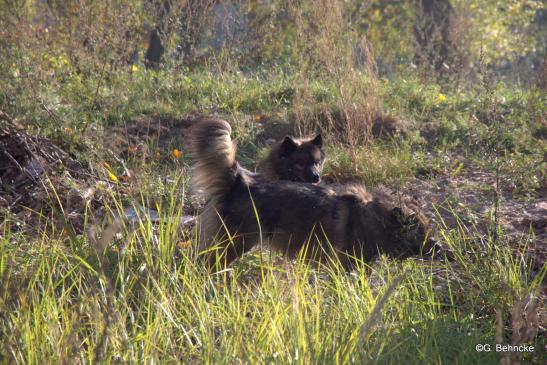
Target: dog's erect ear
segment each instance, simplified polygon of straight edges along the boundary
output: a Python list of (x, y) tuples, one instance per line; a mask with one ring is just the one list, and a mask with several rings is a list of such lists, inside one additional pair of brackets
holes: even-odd
[(282, 156), (288, 156), (297, 149), (298, 146), (296, 141), (291, 137), (286, 135), (282, 142), (280, 148), (280, 152)]
[(322, 148), (323, 142), (321, 134), (317, 134), (315, 138), (312, 141), (311, 139), (311, 143), (320, 148)]

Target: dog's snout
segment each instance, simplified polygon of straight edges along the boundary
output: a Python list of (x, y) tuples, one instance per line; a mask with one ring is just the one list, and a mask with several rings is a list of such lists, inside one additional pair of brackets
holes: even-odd
[(311, 179), (312, 182), (314, 183), (318, 183), (320, 180), (320, 175), (316, 173), (313, 173)]

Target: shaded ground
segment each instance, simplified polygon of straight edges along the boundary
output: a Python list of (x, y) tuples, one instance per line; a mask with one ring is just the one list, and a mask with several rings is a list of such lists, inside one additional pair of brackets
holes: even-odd
[[(85, 166), (50, 139), (31, 135), (25, 132), (23, 126), (4, 113), (0, 111), (0, 216), (9, 217), (11, 230), (31, 231), (41, 224), (48, 223), (69, 229), (75, 233), (82, 233), (86, 214), (99, 219), (104, 216), (105, 201), (111, 197), (110, 191), (115, 188), (121, 192), (128, 187), (125, 173), (118, 175), (107, 163), (101, 163), (96, 166)], [(121, 161), (137, 157), (146, 163), (160, 152), (163, 159), (170, 155), (173, 148), (182, 149), (184, 130), (193, 124), (193, 119), (182, 119), (164, 118), (157, 116), (143, 116), (130, 121), (123, 127), (112, 127), (107, 129), (103, 148), (110, 150)]]
[[(442, 174), (432, 179), (426, 180), (414, 179), (405, 187), (404, 192), (417, 197), (423, 202), (424, 208), (433, 219), (439, 223), (439, 215), (449, 228), (456, 228), (458, 224), (456, 217), (462, 221), (466, 227), (471, 227), (471, 233), (484, 235), (488, 233), (488, 225), (494, 210), (495, 192), (495, 174), (477, 170), (463, 172), (456, 176)], [(547, 258), (547, 192), (544, 188), (539, 194), (539, 197), (529, 202), (524, 202), (513, 198), (509, 192), (501, 191), (500, 219), (503, 231), (510, 241), (516, 245), (530, 240), (529, 254), (534, 255), (536, 259), (535, 269), (539, 270), (544, 264)]]
[(136, 156), (146, 160), (153, 156), (157, 151), (168, 152), (175, 148), (182, 149), (184, 142), (184, 135), (187, 128), (191, 126), (194, 122), (194, 118), (181, 118), (179, 119), (157, 115), (143, 115), (129, 121), (123, 126), (108, 127), (107, 130), (110, 137), (107, 143), (107, 147), (124, 158)]

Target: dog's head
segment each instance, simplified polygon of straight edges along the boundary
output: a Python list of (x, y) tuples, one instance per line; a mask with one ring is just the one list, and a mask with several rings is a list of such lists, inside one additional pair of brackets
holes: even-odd
[(322, 148), (322, 136), (319, 134), (313, 138), (301, 140), (302, 139), (296, 139), (290, 136), (286, 136), (280, 144), (278, 151), (279, 164), (278, 165), (278, 173), (281, 179), (290, 181), (316, 183), (320, 182), (325, 158), (325, 155)]
[(359, 199), (358, 210), (353, 212), (353, 216), (358, 215), (360, 232), (358, 235), (364, 242), (363, 250), (367, 259), (371, 259), (379, 253), (383, 253), (394, 257), (405, 258), (410, 256), (428, 253), (435, 245), (432, 237), (433, 233), (430, 223), (419, 207), (418, 203), (411, 201), (396, 201), (386, 193), (376, 192), (373, 199)]
[(401, 207), (395, 207), (390, 210), (389, 215), (392, 227), (392, 240), (395, 244), (395, 248), (394, 253), (400, 257), (407, 257), (413, 255), (424, 253), (428, 253), (435, 245), (432, 235), (431, 225), (423, 213), (415, 207), (404, 205)]

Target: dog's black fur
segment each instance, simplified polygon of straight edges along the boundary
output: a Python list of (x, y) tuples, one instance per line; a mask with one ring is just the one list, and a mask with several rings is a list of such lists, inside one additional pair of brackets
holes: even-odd
[[(431, 248), (427, 219), (411, 204), (394, 204), (387, 194), (377, 193), (373, 195), (361, 186), (344, 186), (335, 188), (303, 182), (283, 181), (272, 181), (239, 165), (236, 159), (236, 148), (230, 137), (232, 127), (222, 119), (202, 119), (191, 130), (189, 149), (193, 162), (192, 172), (194, 189), (206, 193), (208, 200), (199, 220), (200, 250), (207, 251), (209, 265), (227, 265), (262, 241), (292, 257), (302, 252), (306, 258), (315, 261), (327, 261), (335, 255), (348, 270), (352, 268), (356, 259), (371, 260), (383, 253), (393, 256), (404, 257)], [(210, 251), (214, 247), (220, 248), (220, 253), (215, 254)]]

